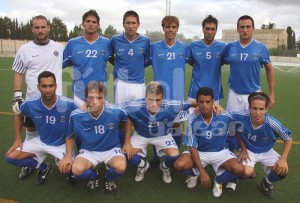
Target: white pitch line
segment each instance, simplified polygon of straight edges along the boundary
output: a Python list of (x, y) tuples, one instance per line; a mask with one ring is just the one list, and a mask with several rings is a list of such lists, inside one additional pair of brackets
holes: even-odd
[(293, 71), (293, 70), (298, 68), (299, 67), (294, 67), (289, 70), (285, 72), (289, 72)]
[(287, 72), (274, 65), (273, 66), (273, 67), (283, 72)]

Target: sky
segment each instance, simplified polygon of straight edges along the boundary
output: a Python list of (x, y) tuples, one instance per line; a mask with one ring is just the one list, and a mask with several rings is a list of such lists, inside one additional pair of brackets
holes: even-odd
[[(122, 20), (124, 13), (129, 10), (134, 10), (140, 15), (140, 25), (139, 32), (143, 34), (147, 31), (161, 31), (161, 20), (166, 14), (166, 0), (62, 0), (0, 0), (0, 16), (5, 17), (16, 18), (20, 21), (26, 23), (34, 16), (42, 14), (48, 18), (59, 17), (67, 25), (68, 31), (72, 30), (75, 24), (80, 25), (82, 21), (82, 15), (87, 11), (94, 8), (98, 13), (100, 17), (100, 26), (102, 30), (106, 29), (108, 25), (111, 25), (119, 31), (123, 31)], [(259, 30), (262, 24), (275, 23), (277, 29), (285, 29), (290, 25), (296, 34), (296, 41), (300, 36), (300, 4), (299, 0), (171, 0), (170, 9), (170, 14), (178, 17), (180, 21), (179, 33), (183, 33), (185, 37), (190, 38), (197, 36), (201, 38), (203, 37), (201, 21), (210, 14), (216, 17), (219, 21), (218, 32), (216, 38), (221, 39), (223, 29), (236, 29), (236, 23), (238, 18), (243, 15), (248, 15), (252, 16), (255, 22), (255, 27)]]

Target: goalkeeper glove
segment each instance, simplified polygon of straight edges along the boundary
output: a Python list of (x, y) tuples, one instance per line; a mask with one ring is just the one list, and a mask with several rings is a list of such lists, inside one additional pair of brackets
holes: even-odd
[(23, 103), (24, 99), (22, 97), (22, 92), (18, 90), (17, 89), (14, 93), (14, 97), (12, 101), (12, 108), (13, 112), (17, 115), (20, 115), (21, 113), (20, 109), (20, 105)]

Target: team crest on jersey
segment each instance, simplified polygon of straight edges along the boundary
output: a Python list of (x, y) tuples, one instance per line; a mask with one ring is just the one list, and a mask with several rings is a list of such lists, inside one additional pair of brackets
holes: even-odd
[(183, 53), (179, 53), (179, 57), (182, 58), (184, 57), (184, 54)]
[(59, 52), (55, 50), (54, 53), (53, 51), (54, 56), (58, 56), (59, 54)]
[(60, 118), (60, 122), (65, 122), (65, 120), (66, 120), (64, 116), (61, 116)]
[(163, 123), (167, 124), (168, 123), (168, 119), (164, 119), (163, 122)]
[(140, 48), (139, 51), (140, 54), (143, 54), (144, 53), (144, 49), (142, 48)]
[(268, 142), (268, 138), (264, 137), (266, 138), (262, 138), (262, 142)]
[(101, 50), (101, 55), (103, 56), (107, 55), (106, 54), (105, 50)]
[(254, 54), (253, 57), (255, 59), (259, 58), (258, 57), (258, 54)]
[(216, 56), (217, 58), (221, 58), (221, 54), (218, 52), (217, 51)]
[(112, 130), (113, 128), (114, 130), (114, 124), (112, 123), (111, 122), (108, 126), (108, 128)]
[(218, 134), (221, 135), (225, 132), (224, 131), (223, 128), (219, 128), (218, 130)]

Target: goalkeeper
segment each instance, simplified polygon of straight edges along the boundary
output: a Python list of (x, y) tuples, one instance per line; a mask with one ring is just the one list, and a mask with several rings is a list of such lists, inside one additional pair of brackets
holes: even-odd
[[(33, 17), (32, 22), (32, 32), (34, 36), (34, 40), (20, 47), (17, 53), (13, 64), (12, 69), (15, 73), (14, 78), (14, 97), (12, 103), (12, 108), (15, 114), (20, 114), (19, 105), (23, 102), (22, 87), (24, 78), (27, 86), (26, 93), (26, 99), (32, 99), (41, 95), (37, 88), (37, 79), (39, 74), (44, 71), (49, 71), (54, 72), (57, 80), (57, 86), (56, 95), (62, 95), (62, 68), (63, 46), (49, 39), (48, 35), (50, 30), (50, 25), (46, 17), (40, 15)], [(29, 117), (24, 117), (23, 124), (26, 128), (26, 139), (32, 138), (36, 136), (36, 130), (32, 121)], [(19, 175), (19, 179), (23, 179), (27, 177), (31, 174), (32, 170), (28, 168), (22, 168), (21, 172)]]

